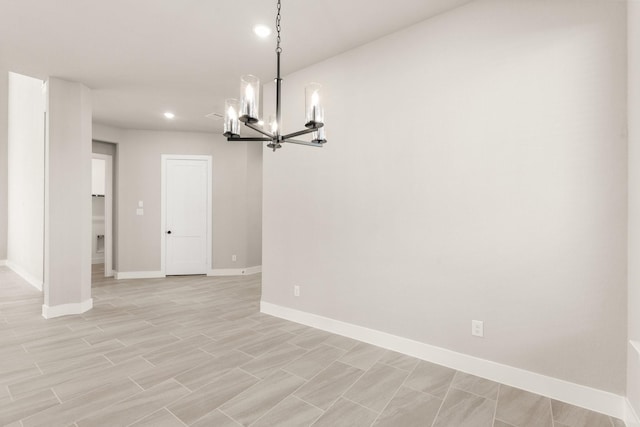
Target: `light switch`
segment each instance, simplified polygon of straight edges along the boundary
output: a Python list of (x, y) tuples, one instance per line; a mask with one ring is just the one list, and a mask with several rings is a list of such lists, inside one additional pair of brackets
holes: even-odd
[(144, 214), (144, 210), (142, 208), (138, 208), (137, 210), (136, 208), (136, 215), (141, 216), (145, 215)]
[(139, 201), (138, 202), (138, 206), (139, 208), (143, 208), (143, 201), (141, 200)]

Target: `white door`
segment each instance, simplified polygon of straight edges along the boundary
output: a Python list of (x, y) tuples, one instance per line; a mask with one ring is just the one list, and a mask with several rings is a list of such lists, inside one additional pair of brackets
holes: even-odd
[(209, 196), (210, 176), (209, 166), (210, 162), (206, 159), (176, 159), (166, 158), (165, 171), (165, 245), (165, 275), (207, 274), (210, 255), (209, 247), (210, 200)]

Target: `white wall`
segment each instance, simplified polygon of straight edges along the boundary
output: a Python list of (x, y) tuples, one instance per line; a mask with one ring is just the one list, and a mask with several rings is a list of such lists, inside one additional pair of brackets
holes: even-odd
[[(117, 261), (119, 273), (136, 272), (158, 272), (161, 268), (161, 229), (160, 225), (161, 171), (161, 154), (172, 154), (211, 155), (213, 160), (213, 236), (212, 263), (214, 269), (238, 269), (254, 266), (248, 263), (260, 258), (254, 253), (260, 249), (259, 234), (256, 238), (255, 227), (248, 231), (249, 218), (256, 215), (255, 201), (249, 201), (248, 180), (248, 168), (259, 168), (260, 154), (249, 157), (247, 143), (229, 143), (220, 135), (191, 132), (174, 132), (131, 130), (119, 130), (118, 157), (118, 183), (117, 194), (118, 212)], [(144, 201), (144, 216), (136, 216), (138, 201)], [(252, 187), (251, 194), (255, 193), (255, 179), (261, 181), (261, 175), (251, 174)], [(237, 257), (236, 263), (231, 260), (234, 253)], [(94, 139), (104, 139), (94, 133)]]
[[(629, 339), (636, 342), (640, 342), (640, 82), (638, 78), (640, 74), (640, 3), (632, 0), (628, 5), (628, 94), (629, 156), (629, 189), (628, 272), (628, 331)], [(640, 346), (637, 350), (629, 344), (628, 349), (627, 395), (636, 413), (640, 414)]]
[(246, 267), (262, 266), (262, 165), (263, 145), (259, 143), (247, 144), (247, 244)]
[(8, 229), (7, 225), (8, 221), (7, 217), (8, 213), (8, 117), (8, 89), (9, 85), (8, 80), (9, 75), (7, 70), (0, 60), (0, 261), (7, 259), (7, 237)]
[[(343, 321), (617, 394), (625, 394), (626, 320), (626, 20), (624, 3), (596, 1), (485, 0), (469, 4), (286, 77), (283, 94), (285, 131), (303, 126), (304, 83), (319, 80), (325, 87), (328, 144), (322, 150), (293, 145), (264, 155), (263, 252), (263, 301)], [(484, 320), (485, 338), (470, 335), (471, 319)], [(272, 90), (265, 90), (265, 106), (273, 104)], [(301, 297), (293, 297), (292, 286), (301, 285)]]
[(44, 251), (43, 228), (44, 206), (44, 158), (45, 154), (44, 129), (44, 119), (45, 105), (42, 80), (10, 72), (9, 77), (8, 106), (8, 211), (7, 260), (9, 265), (35, 287), (42, 290), (43, 278), (43, 261)]
[(119, 143), (123, 139), (124, 135), (124, 130), (116, 127), (105, 125), (101, 123), (93, 122), (92, 125), (92, 129), (93, 137), (94, 141), (100, 141), (115, 144)]
[(89, 89), (79, 83), (71, 82), (51, 77), (48, 81), (48, 98), (45, 200), (45, 294), (43, 310), (45, 317), (82, 312), (91, 307), (91, 155), (92, 149), (91, 102)]

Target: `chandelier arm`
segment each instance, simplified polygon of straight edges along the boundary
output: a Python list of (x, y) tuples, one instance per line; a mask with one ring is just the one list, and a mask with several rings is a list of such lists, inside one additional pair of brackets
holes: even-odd
[(309, 128), (300, 131), (291, 133), (283, 136), (281, 138), (287, 140), (285, 139), (291, 138), (302, 135), (314, 132), (315, 130), (316, 132), (316, 128)]
[(291, 139), (286, 139), (282, 142), (289, 143), (291, 143), (308, 146), (318, 147), (322, 148), (323, 144), (314, 142), (306, 141)]
[(257, 126), (248, 122), (243, 123), (248, 127), (270, 138), (270, 139), (274, 139), (275, 136), (272, 134), (264, 130)]
[(266, 141), (271, 142), (275, 140), (273, 138), (263, 137), (229, 137), (228, 136), (227, 141), (257, 141), (264, 142)]

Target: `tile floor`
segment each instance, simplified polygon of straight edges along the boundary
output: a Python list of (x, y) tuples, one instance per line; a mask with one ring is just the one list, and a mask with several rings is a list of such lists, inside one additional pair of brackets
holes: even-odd
[(196, 277), (117, 281), (102, 278), (97, 270), (93, 287), (94, 309), (82, 315), (45, 320), (41, 317), (42, 295), (5, 267), (0, 267), (0, 425), (17, 426), (242, 426), (361, 426), (580, 427), (619, 427), (625, 424), (612, 418), (360, 342), (259, 313), (260, 275), (218, 278)]

